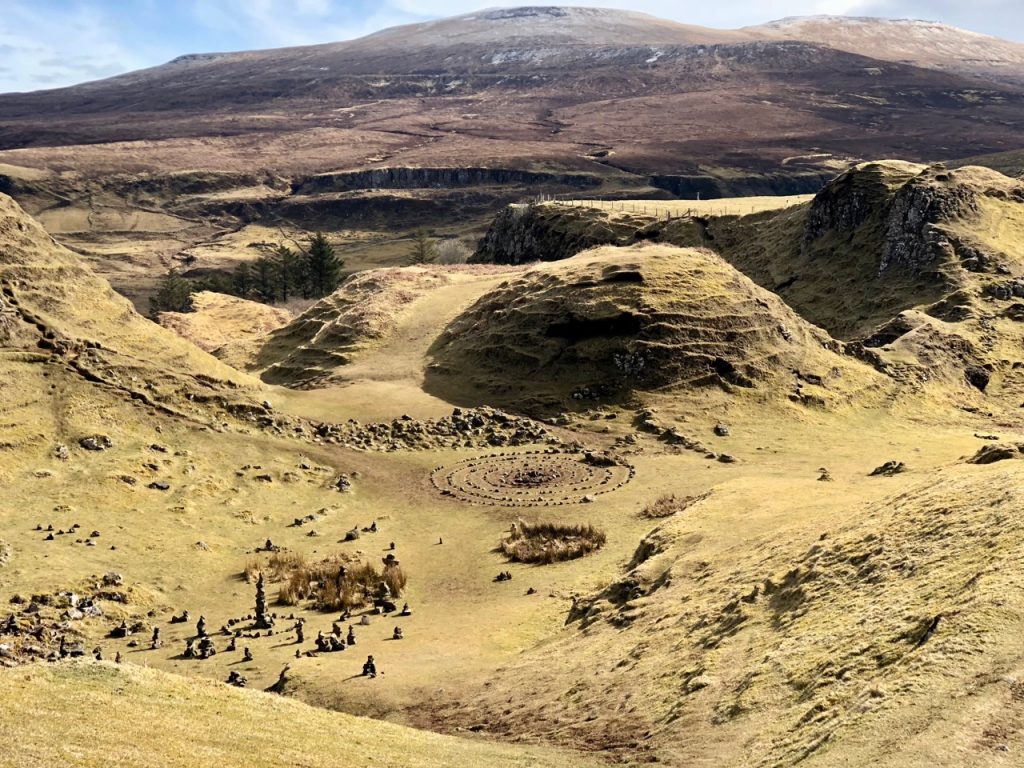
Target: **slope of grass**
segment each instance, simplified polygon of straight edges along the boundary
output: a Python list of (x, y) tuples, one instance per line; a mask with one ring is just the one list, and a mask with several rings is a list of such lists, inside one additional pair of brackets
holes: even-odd
[[(517, 748), (435, 734), (321, 710), (276, 695), (176, 676), (150, 669), (106, 663), (82, 663), (43, 667), (25, 667), (3, 672), (4, 707), (0, 711), (0, 766), (13, 768), (130, 765), (140, 768), (170, 768), (203, 765), (253, 768), (287, 766), (401, 766), (405, 768), (435, 768), (439, 766), (485, 766), (499, 768), (566, 765), (566, 757), (553, 750)], [(574, 756), (572, 765), (586, 765)]]

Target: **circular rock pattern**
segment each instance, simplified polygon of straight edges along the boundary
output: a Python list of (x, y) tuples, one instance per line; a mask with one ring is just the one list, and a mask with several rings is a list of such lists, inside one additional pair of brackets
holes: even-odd
[(474, 504), (511, 507), (536, 507), (570, 505), (592, 500), (594, 496), (614, 491), (626, 484), (636, 474), (633, 466), (621, 463), (601, 467), (587, 461), (583, 453), (563, 453), (550, 449), (543, 451), (494, 453), (468, 459), (453, 465), (435, 468), (430, 477), (434, 486), (444, 494)]

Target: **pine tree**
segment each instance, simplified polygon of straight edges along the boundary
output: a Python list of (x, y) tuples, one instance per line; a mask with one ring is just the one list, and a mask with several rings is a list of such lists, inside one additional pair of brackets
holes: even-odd
[(305, 265), (302, 258), (285, 245), (281, 244), (273, 252), (272, 257), (276, 274), (278, 296), (282, 302), (287, 302), (291, 296), (300, 291), (306, 282)]
[(178, 312), (184, 311), (194, 288), (190, 282), (180, 276), (176, 269), (171, 268), (157, 285), (157, 291), (150, 299), (150, 316), (155, 319), (158, 314), (165, 311)]
[(412, 249), (410, 253), (410, 264), (416, 265), (420, 264), (433, 263), (437, 258), (437, 248), (436, 244), (428, 235), (425, 229), (420, 229), (415, 232)]
[(271, 258), (265, 256), (256, 260), (253, 264), (251, 270), (253, 282), (253, 288), (259, 300), (268, 303), (273, 301), (277, 293), (278, 286), (276, 265)]
[(232, 273), (232, 293), (237, 296), (244, 297), (249, 295), (253, 287), (253, 280), (249, 263), (243, 262), (236, 267)]
[(307, 270), (310, 293), (311, 297), (322, 297), (334, 292), (337, 288), (341, 281), (341, 274), (344, 263), (337, 255), (325, 236), (319, 232), (311, 236), (305, 259)]

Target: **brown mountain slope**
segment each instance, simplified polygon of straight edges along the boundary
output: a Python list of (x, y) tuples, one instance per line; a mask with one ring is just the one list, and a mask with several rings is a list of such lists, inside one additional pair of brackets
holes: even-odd
[[(698, 160), (719, 164), (737, 147), (768, 161), (815, 151), (878, 156), (895, 152), (914, 158), (996, 151), (1012, 141), (1021, 101), (1015, 89), (876, 58), (869, 44), (851, 53), (768, 35), (695, 29), (636, 14), (596, 9), (531, 8), (493, 11), (387, 31), (356, 41), (309, 47), (182, 58), (163, 66), (66, 89), (0, 97), (0, 142), (7, 147), (48, 146), (128, 140), (180, 139), (205, 134), (268, 134), (326, 129), (361, 138), (358, 149), (337, 157), (339, 167), (358, 167), (385, 153), (411, 165), (444, 164), (457, 153), (463, 163), (497, 164), (503, 156), (581, 166), (581, 156), (596, 149), (618, 151), (617, 166), (677, 173)], [(276, 171), (303, 165), (300, 157), (276, 158)], [(626, 134), (639, 148), (615, 147)], [(60, 113), (59, 126), (47, 118)]]
[(759, 39), (783, 39), (808, 41), (886, 61), (909, 63), (919, 66), (1021, 85), (1024, 81), (1024, 44), (956, 28), (940, 23), (920, 20), (833, 16), (789, 17), (788, 18), (739, 30)]
[[(811, 193), (853, 160), (895, 156), (921, 163), (1017, 150), (1024, 130), (1024, 87), (972, 68), (979, 37), (942, 28), (943, 70), (932, 68), (929, 35), (896, 34), (900, 23), (858, 23), (859, 34), (829, 48), (829, 31), (846, 29), (839, 21), (817, 21), (811, 41), (788, 39), (790, 25), (760, 32), (704, 30), (619, 11), (565, 8), (498, 9), (384, 32), (360, 40), (301, 48), (184, 57), (163, 66), (71, 88), (0, 96), (0, 191), (12, 195), (143, 309), (155, 277), (174, 264), (206, 275), (255, 256), (254, 245), (319, 229), (336, 233), (352, 268), (396, 265), (409, 232), (425, 225), (446, 236), (478, 236), (499, 206), (541, 194), (614, 198), (719, 196)], [(1015, 44), (988, 42), (1000, 71), (1014, 71)]]

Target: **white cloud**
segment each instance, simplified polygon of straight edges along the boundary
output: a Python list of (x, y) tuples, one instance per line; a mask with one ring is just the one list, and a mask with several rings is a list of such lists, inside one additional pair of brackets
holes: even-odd
[[(95, 79), (142, 67), (147, 63), (145, 58), (121, 43), (113, 32), (116, 28), (103, 13), (81, 2), (73, 2), (65, 18), (56, 19), (32, 3), (21, 0), (5, 0), (4, 12), (0, 19), (0, 48), (3, 65), (0, 71), (0, 92), (56, 87), (88, 79)], [(54, 34), (58, 28), (63, 34)]]

